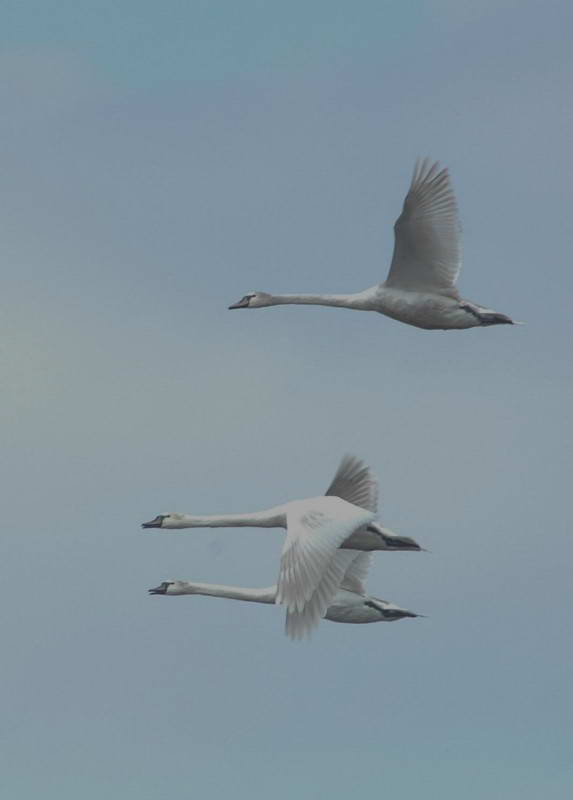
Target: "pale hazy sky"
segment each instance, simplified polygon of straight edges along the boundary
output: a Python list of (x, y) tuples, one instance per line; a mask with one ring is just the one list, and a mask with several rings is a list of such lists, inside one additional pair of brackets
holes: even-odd
[[(188, 2), (6, 0), (1, 14), (3, 285), (0, 309), (3, 521), (0, 789), (14, 800), (162, 800), (171, 796), (275, 800), (341, 798), (560, 800), (573, 788), (571, 735), (571, 436), (572, 368), (571, 185), (573, 14), (570, 2), (386, 2), (211, 0)], [(428, 547), (431, 553), (378, 554), (369, 581), (370, 591), (429, 617), (373, 627), (323, 624), (310, 643), (296, 645), (284, 638), (282, 610), (203, 598), (149, 598), (146, 589), (169, 577), (263, 587), (274, 582), (282, 532), (233, 530), (143, 533), (138, 524), (164, 510), (204, 513), (248, 511), (324, 491), (345, 450), (366, 458), (381, 479), (382, 522)], [(385, 278), (392, 249), (392, 230), (417, 156), (427, 154), (450, 166), (464, 226), (464, 264), (460, 284), (463, 295), (527, 322), (526, 326), (442, 333), (418, 331), (377, 315), (292, 307), (250, 312), (226, 311), (246, 290), (354, 292)]]

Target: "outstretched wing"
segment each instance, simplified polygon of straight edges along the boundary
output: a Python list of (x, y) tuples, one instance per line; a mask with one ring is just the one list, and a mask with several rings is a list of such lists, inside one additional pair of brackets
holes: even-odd
[(402, 212), (394, 226), (395, 246), (391, 266), (384, 286), (410, 290), (429, 291), (459, 298), (455, 285), (461, 266), (461, 241), (457, 205), (447, 169), (440, 169), (438, 162), (431, 164), (428, 159), (416, 162), (411, 185), (405, 200)]
[(366, 510), (376, 512), (378, 503), (378, 486), (377, 481), (369, 466), (360, 459), (347, 453), (342, 459), (335, 475), (324, 495), (329, 496), (335, 496)]
[[(339, 572), (344, 573), (339, 588), (362, 595), (366, 595), (363, 583), (367, 575), (371, 559), (371, 553), (359, 552), (351, 550), (338, 550), (334, 557), (336, 563), (335, 567)], [(309, 607), (301, 612), (287, 610), (285, 627), (285, 631), (291, 639), (300, 639), (310, 635), (315, 624), (315, 619), (321, 616), (317, 615), (315, 607), (318, 602), (316, 594), (311, 600)]]
[[(309, 636), (326, 612), (321, 612), (321, 591), (316, 591), (301, 611), (287, 608), (285, 624), (285, 633), (292, 639), (301, 639)], [(327, 580), (331, 580), (337, 585), (332, 600), (328, 602), (327, 609), (334, 601), (339, 588), (347, 588), (344, 584), (345, 578), (354, 561), (357, 557), (357, 551), (338, 549), (335, 554), (329, 566)]]
[(287, 511), (287, 533), (281, 557), (276, 602), (285, 605), (289, 613), (296, 613), (296, 625), (290, 627), (289, 634), (295, 638), (306, 634), (317, 625), (336, 595), (349, 565), (356, 556), (356, 551), (338, 551), (339, 546), (356, 530), (372, 521), (374, 514), (349, 503), (337, 497), (323, 497), (289, 504)]

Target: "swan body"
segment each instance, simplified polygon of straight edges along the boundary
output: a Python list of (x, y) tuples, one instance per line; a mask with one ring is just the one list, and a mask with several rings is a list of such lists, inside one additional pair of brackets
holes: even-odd
[(414, 618), (420, 615), (400, 607), (390, 602), (370, 596), (357, 594), (341, 588), (337, 593), (332, 603), (328, 608), (325, 618), (334, 622), (356, 624), (365, 624), (375, 622), (388, 622), (406, 618)]
[(394, 226), (395, 244), (390, 270), (385, 282), (355, 294), (297, 294), (275, 295), (264, 292), (250, 292), (229, 309), (256, 308), (287, 304), (306, 304), (339, 307), (367, 311), (375, 311), (396, 320), (424, 329), (457, 329), (515, 323), (510, 317), (461, 298), (456, 287), (457, 280), (461, 266), (461, 240), (457, 206), (447, 169), (440, 169), (439, 164), (425, 160), (417, 162), (401, 214)]
[[(351, 554), (338, 552), (337, 558), (342, 558), (346, 563), (339, 586), (322, 616), (334, 622), (361, 624), (382, 621), (393, 621), (404, 618), (421, 616), (387, 601), (367, 595), (363, 586), (370, 564), (370, 554), (366, 553)], [(148, 590), (150, 594), (175, 595), (198, 594), (259, 603), (274, 604), (279, 602), (279, 589), (277, 585), (265, 588), (257, 589), (175, 580), (163, 581), (157, 588)], [(314, 626), (305, 614), (292, 613), (287, 610), (286, 631), (291, 638), (297, 639), (309, 635)]]
[[(165, 530), (176, 530), (192, 528), (243, 527), (288, 528), (287, 518), (289, 510), (293, 513), (297, 511), (304, 515), (306, 508), (311, 509), (318, 515), (328, 508), (329, 512), (336, 514), (344, 507), (322, 496), (317, 498), (295, 501), (261, 511), (243, 514), (213, 515), (194, 515), (172, 512), (160, 514), (152, 520), (141, 525), (144, 529), (158, 528)], [(423, 550), (414, 539), (397, 535), (389, 529), (381, 526), (372, 519), (355, 530), (341, 543), (340, 548), (367, 551), (390, 550)]]
[(304, 500), (297, 500), (265, 510), (246, 514), (198, 516), (171, 513), (161, 514), (151, 521), (143, 524), (144, 528), (173, 530), (198, 527), (222, 527), (237, 526), (286, 528), (287, 533), (281, 556), (276, 596), (276, 602), (287, 606), (287, 628), (294, 637), (318, 624), (333, 600), (345, 577), (362, 550), (421, 550), (420, 546), (411, 538), (398, 536), (374, 522), (377, 505), (377, 483), (368, 467), (355, 457), (345, 455), (325, 495)]
[[(340, 588), (326, 612), (324, 618), (331, 621), (354, 624), (361, 624), (385, 621), (394, 621), (404, 618), (413, 618), (421, 616), (387, 601)], [(180, 580), (169, 580), (161, 583), (158, 587), (148, 590), (151, 595), (179, 596), (184, 595), (203, 595), (266, 604), (276, 604), (277, 585), (264, 588), (246, 588), (213, 584), (200, 583)]]

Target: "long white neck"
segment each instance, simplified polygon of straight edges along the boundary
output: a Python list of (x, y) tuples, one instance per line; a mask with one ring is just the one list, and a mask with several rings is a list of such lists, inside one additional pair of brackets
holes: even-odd
[(184, 514), (179, 515), (176, 519), (165, 519), (161, 527), (168, 528), (224, 527), (286, 527), (286, 515), (284, 507), (278, 506), (273, 508), (261, 511), (242, 514), (212, 515), (199, 516)]
[(272, 302), (268, 305), (289, 304), (306, 304), (349, 308), (352, 309), (369, 309), (365, 292), (351, 294), (290, 294), (272, 295)]
[(170, 591), (170, 594), (197, 594), (251, 602), (270, 604), (274, 604), (276, 595), (276, 585), (264, 588), (246, 588), (231, 586), (201, 583), (186, 581), (178, 581), (176, 591)]

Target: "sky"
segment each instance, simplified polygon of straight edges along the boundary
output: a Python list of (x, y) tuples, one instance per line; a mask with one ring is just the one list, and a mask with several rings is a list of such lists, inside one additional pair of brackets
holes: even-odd
[[(172, 796), (291, 799), (372, 797), (561, 800), (573, 786), (571, 746), (571, 559), (570, 506), (572, 365), (570, 206), (573, 60), (571, 3), (356, 0), (103, 2), (6, 0), (0, 26), (3, 292), (0, 307), (2, 563), (0, 786), (8, 798), (155, 800)], [(366, 459), (380, 479), (381, 523), (417, 540), (431, 552), (377, 554), (368, 582), (369, 592), (428, 616), (389, 625), (321, 625), (310, 642), (292, 643), (284, 637), (282, 609), (199, 597), (151, 598), (146, 591), (168, 577), (254, 587), (274, 584), (283, 534), (280, 530), (141, 531), (140, 523), (165, 510), (202, 514), (250, 511), (323, 493), (345, 451)], [(422, 331), (373, 314), (301, 306), (229, 313), (227, 306), (249, 291), (352, 293), (384, 279), (392, 253), (393, 231), (416, 157), (428, 155), (450, 167), (465, 234), (461, 295), (527, 323), (450, 333)]]

